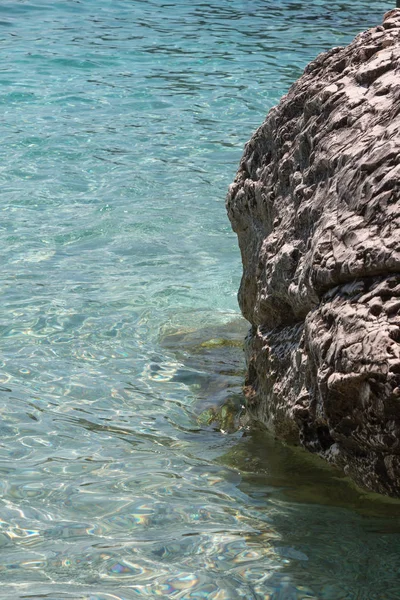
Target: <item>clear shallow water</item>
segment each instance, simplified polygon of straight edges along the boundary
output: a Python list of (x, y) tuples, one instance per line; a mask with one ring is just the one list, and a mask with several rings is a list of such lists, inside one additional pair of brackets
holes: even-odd
[(376, 23), (391, 5), (385, 2), (282, 2), (223, 0), (208, 2), (127, 1), (3, 1), (0, 5), (1, 202), (0, 241), (2, 260), (0, 411), (0, 599), (128, 600), (140, 597), (295, 600), (300, 599), (390, 600), (400, 598), (400, 508), (361, 493), (312, 458), (282, 447), (261, 434), (243, 437), (227, 419), (213, 424), (208, 418), (222, 402), (238, 408), (243, 367), (240, 343), (246, 327), (239, 319), (236, 297), (240, 274), (240, 257), (224, 211), (224, 198), (246, 140), (304, 67), (319, 51), (348, 42), (356, 32)]

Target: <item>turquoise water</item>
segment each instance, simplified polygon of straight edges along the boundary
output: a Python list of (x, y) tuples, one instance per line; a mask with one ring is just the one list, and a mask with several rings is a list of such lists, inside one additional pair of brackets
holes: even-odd
[[(237, 429), (235, 411), (240, 410), (243, 363), (240, 342), (246, 330), (235, 301), (241, 270), (239, 253), (225, 213), (224, 199), (246, 140), (308, 62), (321, 50), (346, 43), (359, 31), (379, 22), (389, 2), (270, 2), (262, 0), (214, 0), (210, 2), (154, 0), (13, 0), (0, 3), (1, 204), (0, 239), (2, 258), (0, 409), (0, 599), (132, 600), (136, 598), (314, 600), (391, 600), (400, 598), (400, 507), (361, 493), (334, 472), (304, 454), (280, 446), (261, 433), (249, 435)], [(225, 402), (234, 416), (230, 419), (211, 419)]]

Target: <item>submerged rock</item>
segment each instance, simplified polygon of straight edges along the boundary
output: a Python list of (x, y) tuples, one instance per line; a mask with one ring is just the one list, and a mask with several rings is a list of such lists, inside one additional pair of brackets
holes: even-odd
[(331, 49), (313, 61), (248, 142), (236, 177), (227, 197), (228, 214), (239, 241), (244, 266), (238, 299), (244, 316), (252, 324), (246, 347), (248, 375), (245, 388), (249, 415), (267, 426), (277, 437), (303, 445), (338, 465), (359, 484), (375, 491), (400, 497), (400, 85), (400, 9), (387, 12), (382, 25), (359, 35), (348, 47)]
[(224, 324), (212, 325), (195, 329), (182, 327), (164, 332), (161, 338), (162, 347), (172, 352), (177, 360), (175, 369), (170, 375), (169, 380), (187, 385), (192, 389), (196, 399), (193, 409), (201, 426), (209, 426), (224, 433), (234, 433), (242, 427), (241, 418), (244, 400), (242, 390), (244, 371), (243, 348), (243, 339), (248, 326), (242, 318)]

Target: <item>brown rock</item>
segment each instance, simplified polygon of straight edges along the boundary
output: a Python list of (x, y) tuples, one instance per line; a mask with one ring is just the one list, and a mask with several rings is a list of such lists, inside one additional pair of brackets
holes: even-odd
[(400, 9), (385, 14), (383, 25), (360, 34), (347, 48), (336, 48), (315, 58), (246, 145), (237, 176), (227, 196), (227, 210), (241, 250), (244, 271), (238, 298), (243, 314), (252, 325), (246, 344), (248, 367), (246, 386), (249, 414), (283, 439), (299, 443), (342, 467), (358, 483), (373, 490), (396, 496), (400, 495), (400, 59)]

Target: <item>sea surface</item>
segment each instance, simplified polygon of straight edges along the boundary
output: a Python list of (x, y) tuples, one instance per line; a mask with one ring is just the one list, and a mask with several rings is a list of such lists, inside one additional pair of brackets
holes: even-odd
[(225, 213), (224, 199), (247, 139), (314, 56), (325, 49), (348, 43), (357, 32), (379, 23), (392, 4), (380, 1), (210, 0), (2, 0), (0, 4), (0, 241), (1, 263), (0, 340), (0, 600), (131, 600), (142, 598), (235, 600), (400, 600), (400, 504), (363, 493), (331, 468), (303, 452), (284, 447), (262, 432), (240, 429), (243, 371), (242, 341), (248, 326), (240, 317), (236, 298), (241, 272), (239, 250)]

